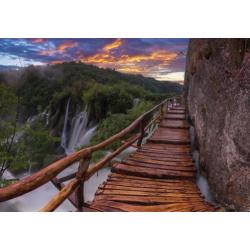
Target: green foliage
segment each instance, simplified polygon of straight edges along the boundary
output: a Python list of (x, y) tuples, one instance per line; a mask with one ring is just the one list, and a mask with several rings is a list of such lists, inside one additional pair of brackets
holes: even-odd
[(97, 121), (99, 121), (106, 117), (108, 113), (125, 113), (127, 109), (131, 108), (133, 105), (133, 96), (129, 93), (127, 89), (122, 86), (110, 85), (94, 84), (85, 91), (84, 92), (82, 98), (84, 102), (90, 106), (90, 116)]
[(46, 75), (42, 74), (36, 67), (30, 65), (25, 71), (22, 76), (20, 80), (21, 86), (18, 90), (18, 94), (21, 98), (21, 104), (25, 107), (28, 114), (33, 116), (39, 112), (38, 108), (40, 107), (43, 111), (46, 108), (52, 97), (55, 92), (60, 90), (62, 86), (61, 85), (59, 80), (51, 79), (47, 79)]
[[(22, 169), (27, 169), (31, 166), (37, 165), (38, 163), (42, 163), (44, 158), (49, 152), (53, 150), (54, 145), (58, 142), (58, 138), (51, 136), (48, 131), (44, 126), (40, 120), (33, 127), (27, 126), (22, 126), (17, 122), (18, 114), (17, 112), (18, 108), (18, 99), (13, 90), (14, 89), (9, 88), (2, 84), (0, 84), (0, 117), (1, 121), (0, 126), (0, 178), (6, 169), (10, 169), (13, 171), (18, 171)], [(20, 137), (18, 141), (16, 137)]]
[[(91, 122), (99, 123), (98, 129), (91, 143), (98, 143), (117, 133), (121, 130), (126, 127), (140, 115), (151, 108), (154, 103), (158, 102), (162, 99), (166, 98), (166, 93), (180, 93), (182, 88), (179, 84), (167, 82), (159, 82), (152, 78), (146, 78), (140, 75), (135, 75), (123, 74), (114, 70), (108, 69), (102, 69), (94, 66), (81, 63), (71, 62), (43, 67), (37, 67), (31, 66), (17, 73), (16, 77), (12, 77), (16, 82), (15, 89), (9, 88), (0, 83), (0, 178), (5, 166), (14, 171), (36, 167), (40, 167), (48, 163), (56, 157), (56, 148), (60, 139), (55, 137), (49, 133), (59, 134), (63, 122), (62, 115), (65, 114), (65, 105), (70, 96), (70, 108), (69, 115), (73, 116), (75, 111), (84, 103), (89, 105)], [(38, 121), (34, 124), (26, 126), (17, 123), (18, 113), (19, 107), (22, 113), (22, 119), (24, 120), (45, 110), (49, 111), (50, 115), (50, 128), (45, 128), (43, 121)], [(101, 158), (105, 154), (104, 150), (93, 155), (93, 160)], [(119, 145), (119, 143), (115, 143), (107, 149), (112, 149)], [(134, 107), (134, 99), (140, 100), (139, 104)], [(22, 134), (18, 141), (14, 138), (20, 133)], [(3, 75), (0, 79), (9, 79)]]
[[(138, 105), (127, 111), (127, 113), (109, 114), (106, 119), (103, 120), (99, 125), (95, 135), (94, 136), (91, 141), (92, 144), (97, 144), (115, 134), (119, 132), (130, 124), (137, 118), (142, 114), (151, 108), (152, 108), (153, 104), (150, 102), (141, 101)], [(107, 147), (107, 149), (113, 149), (117, 148), (120, 144), (120, 142), (114, 142), (113, 144)], [(126, 136), (129, 137), (130, 135)]]
[(107, 153), (107, 151), (103, 150), (99, 150), (101, 151), (97, 151), (93, 153), (91, 158), (91, 162), (94, 163), (103, 158)]
[(0, 121), (1, 119), (0, 126), (0, 178), (3, 173), (6, 167), (7, 163), (13, 160), (13, 155), (11, 154), (11, 150), (14, 142), (14, 138), (17, 130), (17, 111), (16, 113), (18, 99), (17, 98), (14, 93), (12, 89), (9, 88), (2, 84), (0, 84)]
[(17, 102), (17, 98), (13, 90), (10, 88), (1, 83), (0, 84), (0, 118), (2, 119), (6, 117), (6, 116), (10, 116), (9, 117), (15, 113), (16, 109)]
[[(169, 92), (180, 93), (182, 90), (182, 86), (176, 83), (170, 82), (160, 82), (152, 78), (147, 78), (140, 75), (133, 75), (125, 74), (109, 69), (103, 69), (82, 63), (70, 62), (41, 68), (37, 67), (31, 66), (24, 70), (19, 80), (17, 93), (21, 98), (21, 102), (29, 115), (33, 115), (39, 112), (39, 107), (43, 110), (47, 107), (50, 102), (55, 102), (59, 97), (66, 96), (70, 96), (80, 102), (82, 91), (88, 89), (87, 92), (89, 92), (92, 85), (100, 87), (104, 85), (107, 86), (115, 85), (119, 88), (125, 89), (132, 97), (143, 98), (150, 95), (150, 92), (157, 93), (165, 93)], [(121, 104), (122, 107), (117, 107), (118, 111), (124, 106)], [(113, 89), (117, 94), (117, 89)], [(96, 111), (99, 115), (98, 107)], [(122, 95), (125, 93), (119, 93)]]
[(49, 131), (45, 127), (42, 121), (38, 120), (33, 126), (26, 125), (25, 131), (23, 135), (17, 144), (17, 156), (10, 167), (11, 170), (17, 170), (32, 167), (38, 167), (44, 164), (44, 160), (54, 152), (56, 143), (60, 142), (60, 138), (55, 137), (49, 134)]
[(16, 182), (16, 180), (7, 180), (5, 179), (1, 180), (0, 178), (0, 188), (2, 188), (6, 186), (10, 185)]

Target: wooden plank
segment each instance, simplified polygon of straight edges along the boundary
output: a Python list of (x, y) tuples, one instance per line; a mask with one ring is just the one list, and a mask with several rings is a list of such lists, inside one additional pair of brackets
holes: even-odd
[(178, 158), (191, 158), (190, 152), (186, 151), (177, 151), (169, 150), (148, 148), (144, 147), (146, 148), (142, 148), (137, 151), (136, 152), (154, 155), (169, 156), (167, 157)]
[(185, 209), (185, 211), (196, 211), (205, 209), (206, 210), (212, 210), (213, 208), (208, 207), (203, 204), (196, 204), (196, 207), (191, 204), (182, 204), (178, 203), (159, 205), (151, 205), (145, 206), (125, 203), (113, 201), (105, 201), (99, 200), (101, 201), (97, 201), (93, 204), (96, 206), (101, 205), (105, 205), (110, 207), (122, 209), (123, 211), (134, 212), (164, 212), (177, 211), (181, 211)]
[(186, 145), (190, 144), (190, 141), (180, 141), (168, 139), (162, 138), (157, 138), (151, 137), (151, 138), (147, 140), (150, 142), (159, 143), (163, 143), (176, 145), (183, 144), (181, 145)]
[(177, 183), (156, 183), (147, 181), (137, 180), (127, 179), (109, 178), (108, 182), (105, 185), (105, 186), (110, 185), (117, 185), (129, 187), (147, 188), (163, 190), (177, 190), (194, 191), (198, 192), (198, 190), (196, 186), (194, 185), (182, 184), (184, 185)]
[(173, 158), (169, 156), (164, 157), (164, 155), (160, 155), (149, 154), (145, 154), (140, 152), (136, 152), (136, 153), (130, 155), (131, 159), (132, 158), (149, 159), (154, 160), (165, 162), (169, 162), (180, 163), (180, 162), (185, 163), (194, 163), (194, 160), (190, 158), (192, 157), (178, 158)]
[[(140, 163), (138, 162), (126, 161), (130, 163), (130, 164), (123, 162), (115, 164), (113, 166), (111, 170), (115, 170), (117, 169), (124, 170), (128, 170), (129, 172), (126, 172), (126, 174), (134, 170), (134, 172), (138, 172), (139, 173), (144, 171), (148, 173), (155, 173), (156, 176), (152, 178), (157, 178), (157, 175), (157, 174), (161, 175), (161, 174), (166, 177), (170, 177), (171, 175), (178, 176), (178, 175), (182, 176), (191, 177), (195, 176), (195, 171), (190, 170), (183, 170), (179, 171), (178, 169), (173, 169), (170, 165), (168, 169), (168, 166), (167, 166), (152, 164)], [(116, 171), (111, 171), (114, 172), (118, 172)], [(158, 178), (162, 178), (163, 177), (158, 177)]]
[[(169, 152), (173, 152), (178, 154), (179, 153), (186, 153), (190, 154), (191, 152), (190, 146), (186, 145), (175, 145), (161, 144), (157, 144), (151, 145), (148, 141), (148, 143), (142, 146), (141, 149), (144, 150), (152, 150), (165, 153)], [(170, 146), (184, 146), (181, 148), (175, 148)]]
[(149, 157), (164, 157), (173, 159), (180, 160), (192, 159), (190, 155), (186, 154), (180, 154), (162, 153), (152, 151), (144, 150), (138, 150), (140, 151), (136, 151), (135, 153), (139, 153), (145, 155), (145, 154)]
[(201, 204), (203, 203), (203, 199), (198, 197), (197, 198), (193, 198), (173, 197), (163, 197), (147, 196), (143, 196), (123, 195), (111, 195), (104, 194), (100, 195), (97, 195), (95, 196), (95, 200), (105, 200), (118, 201), (136, 204), (160, 204), (183, 203), (190, 203), (197, 204), (195, 203)]
[(167, 113), (166, 115), (165, 113), (164, 119), (172, 119), (176, 120), (183, 119), (184, 121), (185, 117), (185, 114), (175, 114)]
[(202, 196), (197, 193), (191, 193), (173, 192), (157, 192), (150, 191), (152, 192), (145, 191), (139, 190), (141, 189), (134, 190), (130, 190), (126, 188), (124, 189), (110, 189), (106, 188), (104, 189), (98, 189), (96, 193), (96, 195), (102, 195), (100, 194), (109, 195), (123, 195), (140, 196), (159, 197), (171, 197), (176, 198), (176, 197), (185, 199), (188, 198), (192, 199), (193, 198), (197, 199), (202, 198), (200, 197)]
[(166, 166), (171, 166), (176, 167), (177, 170), (182, 169), (186, 170), (189, 169), (195, 171), (194, 163), (192, 161), (190, 162), (185, 162), (181, 161), (177, 162), (169, 161), (163, 160), (165, 161), (159, 160), (155, 160), (144, 157), (139, 157), (135, 155), (128, 158), (124, 162), (132, 161), (135, 162), (147, 163)]
[(181, 114), (185, 115), (185, 111), (183, 110), (170, 110), (166, 113), (171, 114)]
[(164, 119), (160, 122), (159, 127), (162, 128), (167, 128), (172, 129), (170, 128), (183, 129), (188, 129), (189, 127), (189, 123), (188, 125), (187, 121), (183, 120), (172, 120)]
[(172, 187), (164, 188), (139, 186), (140, 185), (129, 185), (128, 183), (124, 184), (120, 183), (113, 183), (110, 181), (109, 183), (99, 187), (99, 189), (104, 190), (120, 190), (135, 191), (139, 191), (151, 193), (165, 193), (163, 194), (170, 193), (191, 194), (201, 195), (201, 193), (196, 189), (191, 190), (183, 188), (181, 189), (176, 189)]
[(193, 166), (176, 166), (164, 164), (148, 163), (144, 161), (145, 162), (133, 160), (127, 159), (129, 160), (122, 161), (121, 164), (124, 164), (132, 166), (141, 167), (156, 169), (167, 170), (177, 172), (188, 172), (195, 173), (195, 167)]
[(117, 164), (114, 168), (113, 166), (111, 170), (112, 172), (121, 173), (125, 173), (129, 174), (134, 175), (145, 177), (149, 177), (166, 178), (183, 178), (181, 177), (190, 178), (195, 178), (195, 173), (190, 172), (178, 171), (167, 170), (151, 168), (149, 167), (134, 166), (122, 164)]
[[(65, 169), (75, 162), (79, 161), (79, 160), (88, 156), (94, 152), (105, 148), (116, 141), (120, 141), (125, 136), (134, 131), (138, 128), (139, 124), (147, 118), (163, 107), (169, 99), (167, 99), (162, 102), (140, 116), (135, 120), (128, 126), (116, 134), (101, 142), (95, 145), (82, 149), (67, 156), (43, 168), (37, 172), (1, 189), (0, 192), (0, 202), (1, 202), (17, 197), (33, 190), (41, 186), (50, 181)], [(87, 174), (87, 178), (93, 174), (92, 169), (90, 169)]]
[(185, 152), (190, 152), (190, 146), (186, 145), (175, 145), (159, 144), (151, 143), (147, 142), (147, 144), (145, 144), (140, 148), (147, 148), (157, 150), (171, 150), (175, 152), (180, 152), (178, 151)]
[[(146, 180), (127, 178), (121, 178), (110, 176), (107, 181), (103, 183), (104, 185), (108, 183), (116, 185), (127, 185), (135, 186), (139, 185), (142, 187), (147, 187), (169, 189), (177, 189), (194, 190), (198, 190), (196, 184), (192, 182), (188, 183), (189, 182), (161, 182), (159, 181), (155, 182), (151, 180)], [(168, 179), (171, 180), (179, 180), (177, 179)], [(136, 177), (138, 176), (133, 176)]]
[(142, 145), (138, 150), (130, 155), (120, 163), (114, 164), (106, 182), (98, 188), (95, 198), (91, 205), (94, 208), (104, 211), (174, 211), (181, 211), (185, 212), (190, 211), (214, 211), (214, 207), (205, 202), (200, 191), (197, 187), (195, 182), (196, 170), (191, 154), (189, 134), (188, 131), (189, 126), (185, 119), (185, 111), (184, 107), (179, 106), (172, 108), (165, 116), (167, 118), (162, 120), (159, 127), (147, 141), (146, 144)]
[(138, 181), (143, 181), (155, 183), (162, 184), (168, 184), (175, 185), (173, 184), (180, 185), (191, 185), (196, 186), (196, 185), (192, 180), (188, 179), (180, 179), (182, 180), (174, 179), (167, 179), (157, 178), (143, 177), (130, 175), (119, 173), (114, 173), (114, 172), (110, 174), (108, 178), (116, 178), (122, 180), (126, 179)]

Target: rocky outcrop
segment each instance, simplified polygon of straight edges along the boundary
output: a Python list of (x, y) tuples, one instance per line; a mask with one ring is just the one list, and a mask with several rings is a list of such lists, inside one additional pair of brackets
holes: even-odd
[(222, 205), (230, 209), (234, 209), (238, 211), (250, 211), (250, 43), (249, 39), (191, 39), (189, 46), (187, 60), (185, 80), (185, 95), (187, 108), (191, 122), (195, 127), (197, 143), (200, 153), (200, 162), (201, 166), (206, 173), (212, 191), (217, 201)]

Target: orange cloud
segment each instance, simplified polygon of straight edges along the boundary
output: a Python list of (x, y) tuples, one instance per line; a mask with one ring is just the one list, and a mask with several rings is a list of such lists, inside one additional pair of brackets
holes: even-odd
[[(169, 52), (165, 50), (160, 50), (152, 52), (148, 54), (128, 55), (115, 56), (109, 53), (109, 50), (104, 50), (104, 48), (102, 52), (89, 57), (83, 56), (77, 59), (83, 62), (88, 63), (94, 64), (100, 67), (109, 67), (120, 71), (126, 73), (142, 74), (149, 75), (152, 70), (156, 70), (158, 71), (162, 69), (166, 69), (166, 68), (171, 62), (177, 58), (178, 54), (174, 52)], [(104, 47), (105, 48), (109, 47), (109, 48), (113, 47), (114, 43), (119, 44), (115, 41), (115, 42)]]
[(45, 40), (46, 39), (40, 38), (33, 38), (31, 39), (32, 43), (43, 43)]
[(122, 39), (118, 38), (120, 39), (117, 39), (113, 42), (109, 44), (106, 45), (103, 49), (104, 52), (108, 52), (113, 49), (120, 47), (123, 43)]
[(64, 52), (66, 49), (75, 47), (79, 44), (77, 42), (67, 41), (63, 43), (58, 46), (57, 51)]
[[(178, 53), (168, 51), (161, 49), (144, 54), (131, 55), (125, 54), (118, 55), (114, 54), (112, 50), (116, 49), (123, 45), (123, 39), (116, 39), (116, 40), (104, 46), (100, 52), (91, 56), (83, 55), (79, 50), (76, 60), (86, 63), (93, 64), (100, 67), (107, 68), (111, 68), (119, 71), (125, 73), (138, 74), (142, 74), (151, 77), (155, 77), (159, 75), (159, 79), (165, 80), (167, 74), (161, 74), (161, 72), (165, 72), (170, 63), (178, 57)], [(59, 45), (56, 49), (44, 51), (40, 51), (42, 55), (48, 55), (52, 53), (62, 53), (69, 48), (72, 48), (78, 45), (76, 42), (67, 41)], [(63, 62), (57, 60), (50, 63), (55, 64), (62, 63)]]
[(58, 46), (54, 49), (52, 49), (44, 50), (39, 52), (40, 55), (47, 56), (52, 54), (61, 53), (65, 52), (67, 49), (72, 48), (77, 46), (78, 44), (77, 42), (67, 41), (65, 42), (64, 42)]

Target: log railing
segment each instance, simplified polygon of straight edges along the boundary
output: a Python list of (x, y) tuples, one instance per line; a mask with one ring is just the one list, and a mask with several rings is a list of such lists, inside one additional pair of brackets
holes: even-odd
[[(64, 186), (40, 211), (53, 211), (61, 204), (75, 191), (76, 193), (76, 205), (79, 211), (84, 205), (84, 182), (90, 178), (95, 173), (102, 168), (116, 156), (137, 141), (137, 147), (140, 147), (148, 129), (162, 118), (164, 112), (164, 108), (166, 108), (178, 101), (180, 97), (175, 97), (169, 98), (157, 105), (150, 110), (139, 117), (127, 127), (118, 133), (105, 140), (100, 143), (80, 150), (55, 162), (35, 173), (11, 185), (0, 189), (0, 202), (6, 201), (13, 198), (20, 196), (37, 188), (52, 180), (60, 173), (72, 164), (79, 161), (79, 166), (77, 172), (56, 180), (61, 183), (65, 181), (72, 180)], [(114, 142), (122, 139), (123, 137), (136, 130), (139, 129), (139, 133), (137, 133), (128, 139), (118, 148), (108, 155), (103, 158), (92, 166), (89, 165), (93, 153), (104, 148)], [(153, 116), (158, 110), (159, 114), (154, 117)]]

